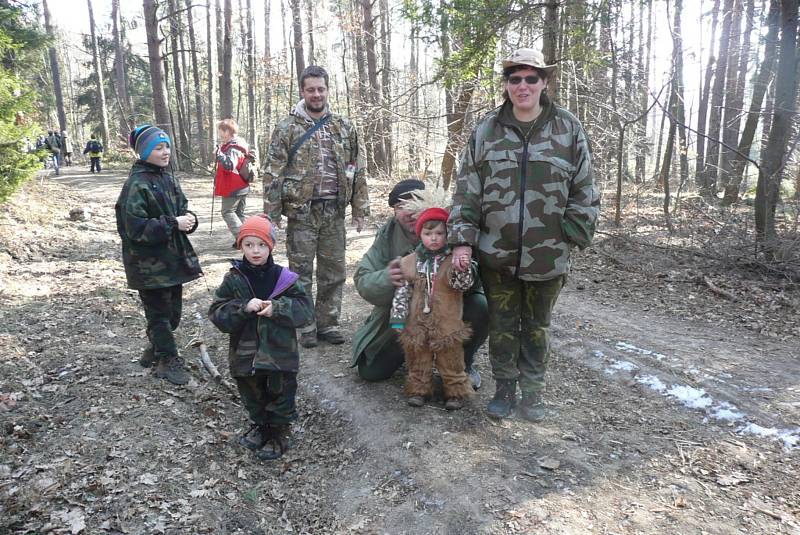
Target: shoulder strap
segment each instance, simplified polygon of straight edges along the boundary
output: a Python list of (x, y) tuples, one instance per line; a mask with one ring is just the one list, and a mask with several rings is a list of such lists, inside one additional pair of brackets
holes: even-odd
[(324, 117), (315, 123), (314, 126), (307, 130), (299, 140), (295, 142), (288, 152), (287, 163), (287, 167), (291, 165), (294, 156), (301, 146), (319, 129), (330, 120), (331, 114)]

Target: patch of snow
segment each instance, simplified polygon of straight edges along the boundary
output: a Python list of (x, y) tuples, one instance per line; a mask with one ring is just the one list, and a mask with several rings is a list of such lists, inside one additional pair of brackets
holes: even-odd
[(635, 378), (638, 383), (643, 384), (653, 390), (659, 392), (663, 392), (666, 390), (666, 386), (657, 376), (651, 375), (639, 375)]
[(616, 341), (616, 348), (619, 350), (631, 353), (635, 353), (640, 355), (654, 358), (660, 361), (665, 359), (666, 355), (654, 352), (650, 350), (639, 348), (633, 345), (620, 341)]
[(593, 352), (592, 350), (592, 356), (598, 358), (604, 358), (605, 356), (605, 355), (602, 351), (598, 350), (594, 350)]
[(615, 361), (611, 364), (611, 368), (616, 370), (629, 371), (629, 372), (638, 369), (638, 366), (630, 362), (626, 361)]
[(786, 449), (795, 449), (800, 443), (800, 427), (793, 430), (787, 429), (766, 428), (752, 422), (748, 422), (736, 430), (741, 434), (749, 434), (762, 437), (775, 439), (781, 441)]
[(683, 385), (679, 385), (675, 384), (666, 393), (666, 394), (675, 398), (689, 408), (702, 409), (709, 407), (713, 404), (713, 399), (706, 395), (705, 390)]
[(712, 417), (718, 420), (725, 421), (731, 421), (729, 422), (738, 421), (744, 419), (745, 415), (739, 411), (736, 407), (726, 402), (721, 402), (712, 409), (711, 414)]

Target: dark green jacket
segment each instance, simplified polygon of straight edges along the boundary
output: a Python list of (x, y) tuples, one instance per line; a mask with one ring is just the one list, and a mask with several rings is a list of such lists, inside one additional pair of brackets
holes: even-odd
[[(399, 224), (393, 218), (378, 231), (373, 243), (358, 265), (354, 277), (354, 284), (360, 296), (374, 306), (373, 310), (362, 326), (355, 333), (353, 343), (352, 366), (356, 365), (361, 353), (365, 354), (366, 364), (370, 365), (383, 351), (390, 344), (396, 344), (397, 340), (394, 331), (390, 328), (389, 321), (395, 288), (388, 278), (387, 266), (392, 259), (409, 254), (415, 250), (416, 245)], [(484, 293), (479, 279), (468, 293)]]
[(297, 372), (299, 368), (299, 355), (295, 329), (310, 324), (314, 319), (314, 304), (297, 281), (297, 275), (285, 268), (281, 279), (270, 298), (273, 305), (273, 315), (268, 318), (246, 311), (247, 303), (256, 295), (246, 277), (240, 270), (241, 261), (235, 261), (217, 291), (209, 310), (209, 318), (223, 332), (230, 334), (229, 355), (230, 372), (233, 377), (245, 377), (254, 375), (257, 370)]
[(187, 236), (194, 228), (187, 233), (179, 231), (176, 217), (188, 214), (188, 202), (177, 180), (165, 169), (138, 159), (132, 167), (115, 206), (117, 229), (122, 241), (122, 255), (128, 286), (132, 289), (156, 289), (178, 285), (197, 279), (202, 273), (198, 258)]

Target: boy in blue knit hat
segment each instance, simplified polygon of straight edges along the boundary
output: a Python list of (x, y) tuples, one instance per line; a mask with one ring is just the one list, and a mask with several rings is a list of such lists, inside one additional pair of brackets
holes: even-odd
[(178, 182), (168, 169), (170, 158), (170, 137), (161, 129), (151, 125), (141, 125), (129, 134), (129, 144), (140, 157), (133, 165), (115, 206), (117, 229), (122, 241), (122, 254), (128, 287), (138, 291), (143, 305), (147, 324), (146, 333), (150, 343), (139, 361), (143, 367), (155, 366), (155, 375), (177, 385), (186, 385), (189, 381), (189, 375), (178, 353), (173, 332), (179, 325), (182, 307), (182, 285), (198, 278), (202, 274), (198, 258), (187, 236), (198, 227), (197, 217), (187, 209), (188, 202)]

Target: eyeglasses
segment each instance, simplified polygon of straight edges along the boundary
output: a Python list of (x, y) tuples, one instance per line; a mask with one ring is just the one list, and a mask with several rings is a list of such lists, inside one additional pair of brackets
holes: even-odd
[(507, 80), (510, 85), (518, 85), (524, 80), (526, 84), (531, 85), (535, 85), (540, 81), (540, 77), (535, 75), (529, 75), (524, 77), (520, 76), (509, 76)]

